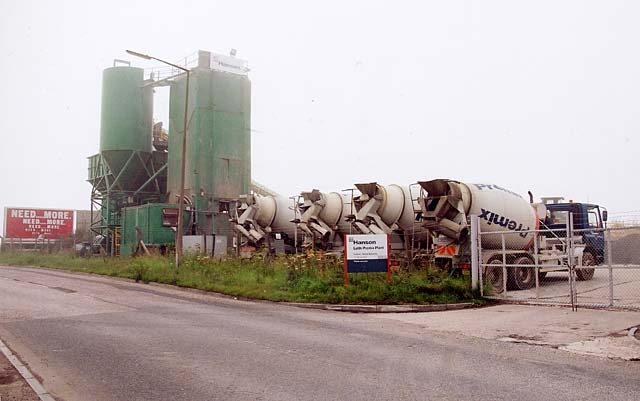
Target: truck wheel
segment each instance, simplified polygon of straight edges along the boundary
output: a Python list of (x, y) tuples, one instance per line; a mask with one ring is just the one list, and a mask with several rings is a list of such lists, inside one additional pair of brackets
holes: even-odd
[[(587, 280), (591, 280), (594, 276), (595, 268), (587, 268), (583, 267), (583, 268), (576, 269), (576, 276), (577, 280), (583, 281)], [(595, 266), (595, 256), (590, 252), (584, 252), (582, 259), (582, 266)]]
[(510, 280), (514, 288), (520, 290), (529, 289), (535, 286), (535, 271), (533, 267), (527, 266), (517, 266), (520, 265), (531, 265), (534, 263), (529, 256), (522, 256), (515, 259), (514, 265), (511, 269)]
[(490, 266), (486, 266), (484, 276), (484, 282), (490, 284), (492, 293), (495, 294), (499, 294), (503, 292), (504, 288), (504, 278), (502, 266), (502, 260), (495, 259), (488, 262)]

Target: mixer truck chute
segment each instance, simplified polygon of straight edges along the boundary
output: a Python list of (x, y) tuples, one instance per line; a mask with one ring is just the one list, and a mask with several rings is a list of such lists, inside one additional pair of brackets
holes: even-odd
[(350, 233), (351, 225), (347, 218), (353, 214), (352, 207), (351, 197), (334, 192), (322, 192), (315, 189), (309, 192), (301, 192), (302, 202), (298, 207), (301, 213), (299, 221), (299, 228), (307, 234), (306, 236), (316, 243), (322, 250), (336, 250), (341, 251), (343, 248), (343, 235)]
[(402, 186), (394, 184), (384, 185), (374, 182), (368, 183), (355, 184), (361, 195), (354, 198), (353, 202), (356, 211), (353, 220), (353, 225), (357, 231), (363, 234), (391, 234), (391, 250), (405, 250), (411, 253), (415, 250), (426, 246), (427, 233), (416, 220), (416, 214), (419, 210), (417, 191), (415, 200), (409, 186)]
[(371, 183), (355, 184), (356, 188), (361, 192), (360, 196), (354, 198), (354, 203), (356, 211), (354, 224), (359, 231), (364, 234), (390, 234), (395, 230), (408, 231), (410, 232), (414, 230), (415, 213), (419, 205), (412, 200), (411, 192), (408, 186), (404, 187), (399, 185), (393, 184), (385, 186), (375, 183)]
[[(538, 205), (529, 203), (518, 194), (496, 185), (482, 184), (465, 184), (457, 181), (440, 179), (418, 183), (426, 193), (420, 198), (421, 217), (424, 227), (439, 236), (443, 236), (458, 243), (466, 243), (469, 233), (469, 216), (476, 215), (480, 218), (482, 232), (511, 231), (518, 234), (510, 237), (509, 249), (529, 249), (533, 246), (534, 233), (530, 231), (539, 228)], [(499, 238), (486, 238), (484, 245), (489, 248), (502, 247)]]
[(254, 245), (260, 245), (265, 242), (270, 242), (272, 238), (281, 237), (289, 247), (293, 247), (296, 228), (294, 221), (295, 215), (290, 199), (278, 196), (254, 194), (244, 195), (239, 198), (240, 204), (236, 212), (236, 216), (230, 220), (233, 228), (235, 232), (240, 234), (245, 240)]
[[(566, 238), (556, 232), (545, 228), (550, 216), (557, 212), (573, 213), (575, 222), (594, 221), (593, 228), (602, 228), (600, 210), (597, 205), (555, 203), (551, 204), (531, 203), (516, 193), (497, 185), (487, 184), (467, 184), (452, 180), (438, 179), (418, 183), (424, 189), (419, 201), (423, 226), (434, 235), (432, 252), (437, 265), (453, 269), (469, 266), (471, 253), (469, 237), (470, 216), (475, 215), (479, 217), (480, 231), (485, 234), (481, 239), (483, 264), (501, 265), (505, 259), (509, 265), (507, 283), (513, 289), (526, 289), (535, 286), (534, 258), (538, 260), (541, 266), (538, 271), (542, 275), (549, 271), (567, 270), (567, 255), (560, 249), (566, 249)], [(571, 241), (576, 244), (575, 256), (580, 263), (576, 278), (584, 280), (592, 278), (594, 269), (587, 267), (602, 262), (603, 241), (599, 241), (597, 233), (585, 231), (578, 234)], [(484, 272), (496, 292), (501, 292), (503, 288), (502, 268), (489, 266)], [(502, 235), (490, 235), (493, 233), (504, 233), (507, 240), (503, 246)], [(575, 229), (583, 229), (588, 227), (573, 224)], [(567, 227), (565, 226), (549, 226), (549, 228)], [(541, 224), (546, 231), (540, 229)], [(536, 248), (538, 253), (534, 256)]]

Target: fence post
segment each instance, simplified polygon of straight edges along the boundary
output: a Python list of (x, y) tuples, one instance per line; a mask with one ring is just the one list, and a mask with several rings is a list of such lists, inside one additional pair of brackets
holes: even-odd
[(475, 215), (470, 216), (471, 222), (471, 287), (474, 291), (478, 289), (479, 263), (478, 235), (479, 217)]
[(478, 258), (479, 276), (480, 292), (481, 296), (484, 296), (484, 273), (485, 267), (483, 266), (482, 249), (482, 234), (479, 217), (478, 218), (478, 225), (477, 229), (478, 233), (477, 243), (478, 249)]
[(574, 254), (573, 231), (573, 213), (569, 211), (568, 216), (566, 230), (566, 237), (567, 251), (569, 276), (570, 294), (570, 299), (572, 308), (572, 312), (577, 310), (576, 303), (577, 305), (577, 291), (575, 287), (575, 273)]
[(538, 259), (539, 246), (538, 241), (540, 233), (538, 231), (534, 231), (534, 263), (535, 267), (534, 268), (536, 292), (536, 299), (539, 299), (539, 257)]
[(607, 259), (607, 263), (609, 275), (609, 306), (612, 307), (614, 306), (614, 294), (613, 271), (612, 257), (611, 238), (611, 231), (606, 229), (605, 234), (606, 249)]
[(506, 246), (505, 241), (504, 232), (501, 232), (502, 254), (503, 263), (502, 267), (503, 273), (503, 296), (506, 297), (507, 293), (507, 280), (508, 274), (506, 264)]

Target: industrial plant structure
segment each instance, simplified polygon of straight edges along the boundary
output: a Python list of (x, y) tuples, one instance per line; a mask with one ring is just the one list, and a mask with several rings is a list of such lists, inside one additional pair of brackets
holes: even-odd
[[(376, 183), (356, 184), (356, 189), (346, 193), (311, 191), (292, 198), (282, 197), (251, 180), (251, 86), (246, 62), (235, 57), (199, 51), (196, 57), (169, 71), (146, 71), (120, 59), (103, 72), (103, 82), (99, 154), (89, 157), (89, 181), (92, 185), (91, 204), (94, 216), (91, 227), (107, 254), (129, 256), (144, 248), (170, 249), (176, 243), (179, 198), (181, 190), (181, 167), (185, 164), (184, 193), (184, 246), (195, 245), (205, 252), (225, 254), (230, 246), (239, 249), (242, 244), (290, 251), (307, 247), (328, 251), (341, 250), (343, 235), (349, 233), (384, 233), (392, 235), (392, 245), (398, 249), (412, 249), (426, 245), (426, 232), (415, 221), (418, 204), (408, 187), (395, 185), (382, 186)], [(162, 128), (162, 122), (153, 124), (154, 87), (170, 86), (168, 134)], [(185, 153), (182, 147), (185, 126), (187, 131)], [(152, 57), (129, 52), (147, 58)]]
[[(472, 214), (481, 216), (479, 226), (485, 233), (507, 228), (519, 234), (518, 240), (502, 246), (485, 239), (481, 258), (484, 262), (505, 265), (517, 260), (522, 266), (507, 278), (519, 289), (530, 288), (534, 274), (527, 262), (543, 260), (543, 272), (567, 269), (553, 242), (535, 231), (546, 222), (548, 212), (571, 212), (585, 220), (607, 221), (597, 205), (573, 203), (538, 204), (497, 185), (467, 184), (452, 180), (415, 181), (410, 184), (355, 183), (355, 188), (340, 192), (324, 192), (314, 189), (289, 197), (280, 196), (251, 180), (251, 89), (246, 62), (235, 57), (200, 51), (191, 62), (163, 74), (152, 71), (147, 77), (144, 70), (119, 61), (104, 71), (99, 154), (89, 157), (89, 181), (92, 185), (91, 202), (94, 219), (91, 227), (101, 242), (100, 246), (110, 255), (130, 255), (149, 248), (169, 250), (182, 240), (183, 248), (223, 256), (233, 247), (238, 253), (246, 243), (252, 249), (262, 248), (270, 252), (295, 252), (306, 249), (341, 254), (346, 234), (386, 234), (396, 256), (411, 264), (424, 256), (432, 262), (456, 268), (470, 265), (469, 221)], [(170, 86), (169, 133), (163, 131), (161, 123), (153, 124), (153, 92), (159, 86)], [(602, 246), (593, 246), (591, 238), (596, 235), (588, 231), (580, 240), (587, 261), (601, 263), (604, 255)], [(182, 230), (178, 227), (179, 203), (185, 204)], [(582, 267), (581, 279), (593, 277), (593, 268)], [(505, 273), (500, 270), (495, 276), (504, 281)], [(504, 286), (496, 279), (496, 292)], [(495, 252), (498, 247), (503, 251), (500, 259)], [(146, 58), (153, 57), (129, 52)]]
[[(246, 62), (238, 58), (199, 51), (196, 59), (186, 63), (190, 76), (188, 104), (186, 108), (186, 73), (174, 70), (160, 74), (153, 71), (147, 77), (144, 70), (119, 60), (103, 72), (103, 81), (99, 153), (89, 157), (88, 181), (91, 185), (91, 208), (99, 212), (91, 225), (93, 231), (103, 239), (103, 247), (109, 255), (132, 255), (142, 243), (162, 249), (174, 245), (181, 179), (183, 125), (186, 111), (187, 127), (184, 191), (185, 214), (184, 233), (206, 239), (215, 236), (226, 252), (226, 240), (231, 233), (228, 215), (233, 201), (251, 190), (250, 84)], [(161, 127), (153, 124), (153, 99), (154, 87), (170, 86), (170, 98), (168, 144)]]

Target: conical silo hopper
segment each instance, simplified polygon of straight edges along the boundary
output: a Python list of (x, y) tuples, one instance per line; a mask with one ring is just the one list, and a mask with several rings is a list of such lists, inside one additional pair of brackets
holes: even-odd
[(103, 161), (111, 173), (101, 189), (134, 192), (144, 185), (152, 173), (146, 169), (152, 154), (152, 138), (153, 88), (144, 85), (144, 69), (126, 66), (115, 66), (104, 70), (103, 79), (100, 136), (100, 153)]

